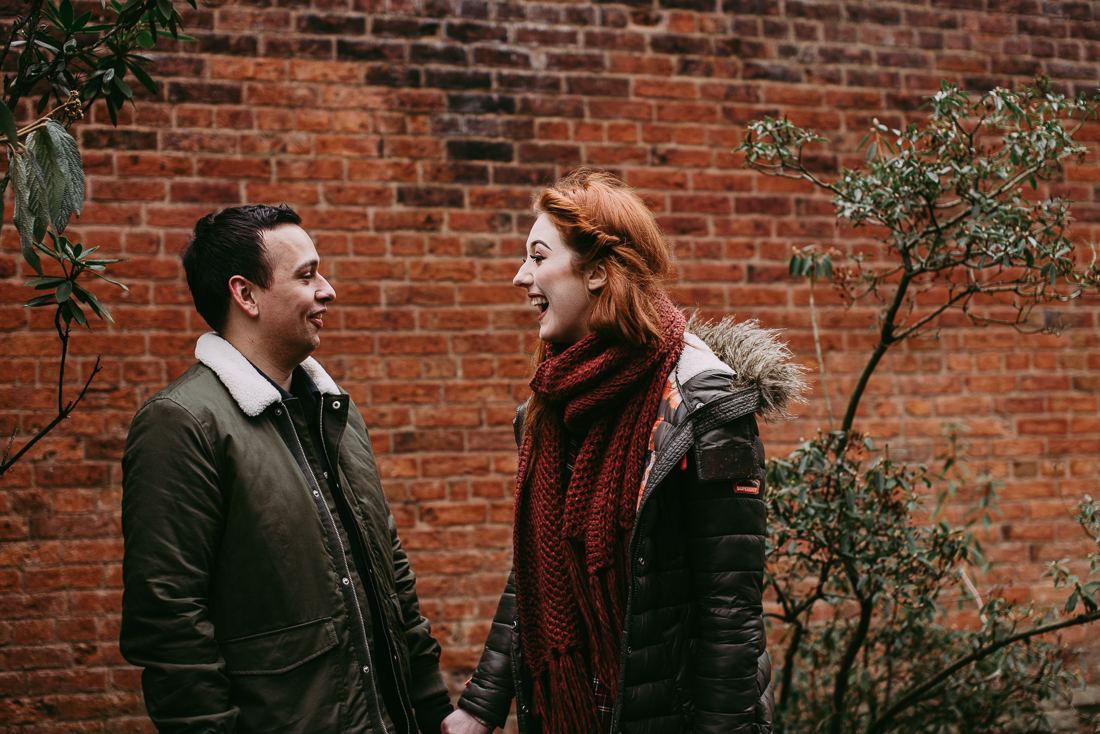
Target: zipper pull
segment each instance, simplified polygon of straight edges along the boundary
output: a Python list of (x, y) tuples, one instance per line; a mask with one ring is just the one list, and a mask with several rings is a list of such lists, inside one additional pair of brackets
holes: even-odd
[(688, 457), (686, 453), (682, 459), (680, 466), (680, 471), (686, 471), (688, 464)]

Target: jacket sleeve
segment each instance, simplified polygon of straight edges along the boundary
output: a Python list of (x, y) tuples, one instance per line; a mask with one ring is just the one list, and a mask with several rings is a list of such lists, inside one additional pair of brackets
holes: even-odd
[(133, 420), (123, 458), (122, 526), (124, 538), (122, 619), (120, 637), (121, 652), (130, 663), (144, 668), (142, 684), (146, 707), (159, 732), (178, 734), (234, 732), (237, 710), (229, 705), (229, 684), (207, 605), (208, 586), (224, 527), (223, 499), (215, 453), (199, 421), (188, 411), (169, 399), (156, 399), (142, 408)]
[(405, 640), (410, 660), (410, 682), (409, 696), (414, 709), (421, 710), (441, 711), (443, 704), (446, 703), (446, 713), (439, 717), (440, 721), (451, 710), (447, 693), (447, 687), (441, 672), (439, 663), (441, 647), (431, 634), (429, 621), (421, 614), (416, 588), (416, 580), (398, 535), (394, 516), (389, 512), (388, 522), (391, 538), (396, 590), (403, 618)]
[(685, 499), (685, 523), (695, 605), (698, 616), (698, 633), (694, 648), (694, 732), (752, 733), (768, 684), (757, 676), (762, 666), (767, 666), (762, 600), (766, 523), (764, 492), (763, 450), (754, 416), (750, 413), (697, 437), (691, 462), (695, 466)]
[(500, 599), (480, 661), (458, 704), (463, 710), (488, 722), (497, 728), (504, 728), (515, 692), (515, 684), (511, 661), (514, 638), (516, 601), (514, 582), (514, 573), (510, 573), (505, 590)]

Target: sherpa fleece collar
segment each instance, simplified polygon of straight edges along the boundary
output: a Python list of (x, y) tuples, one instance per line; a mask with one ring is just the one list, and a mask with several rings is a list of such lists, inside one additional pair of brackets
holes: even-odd
[[(195, 350), (195, 357), (213, 371), (229, 391), (243, 412), (250, 417), (259, 416), (267, 407), (281, 400), (279, 391), (231, 344), (211, 331), (199, 337)], [(317, 361), (310, 357), (300, 364), (323, 395), (342, 395), (337, 385)]]

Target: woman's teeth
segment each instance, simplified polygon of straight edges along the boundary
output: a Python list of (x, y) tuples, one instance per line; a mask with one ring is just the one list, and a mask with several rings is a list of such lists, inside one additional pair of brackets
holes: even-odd
[(541, 311), (545, 311), (548, 306), (548, 300), (540, 297), (531, 298), (531, 305), (537, 307)]

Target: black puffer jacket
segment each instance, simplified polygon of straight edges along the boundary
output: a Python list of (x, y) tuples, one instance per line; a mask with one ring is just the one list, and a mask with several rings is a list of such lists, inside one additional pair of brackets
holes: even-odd
[[(633, 734), (694, 732), (770, 734), (773, 708), (770, 661), (766, 652), (761, 598), (763, 577), (766, 512), (764, 501), (764, 454), (754, 413), (762, 407), (760, 384), (732, 390), (730, 369), (691, 334), (675, 374), (683, 401), (673, 420), (654, 434), (654, 459), (637, 514), (630, 549), (630, 579), (626, 628), (622, 633), (620, 674), (612, 731)], [(521, 734), (539, 732), (538, 721), (530, 715), (530, 677), (523, 659), (517, 622), (514, 584), (509, 577), (478, 667), (458, 704), (468, 712), (502, 728), (515, 696)], [(517, 414), (517, 425), (522, 425), (524, 407)]]

